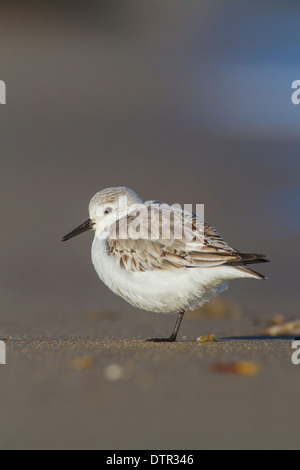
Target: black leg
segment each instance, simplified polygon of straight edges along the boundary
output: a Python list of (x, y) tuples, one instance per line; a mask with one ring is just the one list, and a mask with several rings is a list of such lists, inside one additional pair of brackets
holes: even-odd
[(177, 320), (175, 326), (171, 335), (169, 338), (154, 338), (148, 339), (145, 341), (164, 342), (172, 342), (176, 341), (176, 339), (181, 323), (185, 312), (183, 311), (178, 314)]

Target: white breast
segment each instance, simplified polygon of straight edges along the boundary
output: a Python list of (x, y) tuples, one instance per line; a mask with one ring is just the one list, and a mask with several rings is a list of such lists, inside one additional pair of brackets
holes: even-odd
[(158, 270), (143, 272), (134, 272), (126, 270), (108, 254), (105, 240), (98, 238), (96, 233), (92, 246), (92, 261), (96, 271), (101, 280), (116, 294), (123, 298), (135, 307), (148, 311), (165, 313), (178, 312), (185, 310), (191, 310), (203, 304), (211, 298), (227, 288), (227, 280), (244, 276), (231, 266), (221, 266), (210, 268), (188, 268), (169, 270)]

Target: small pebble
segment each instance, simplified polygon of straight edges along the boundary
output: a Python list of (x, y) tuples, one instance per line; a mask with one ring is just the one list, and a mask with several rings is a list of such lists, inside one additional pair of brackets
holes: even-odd
[(235, 361), (237, 362), (225, 362), (217, 363), (213, 364), (211, 368), (212, 368), (213, 372), (220, 373), (230, 373), (242, 375), (255, 375), (259, 372), (260, 368), (259, 364), (255, 362), (239, 361)]
[(215, 342), (215, 336), (216, 335), (212, 334), (208, 336), (201, 336), (197, 338), (197, 342)]
[(119, 380), (123, 378), (124, 372), (124, 368), (121, 366), (117, 364), (111, 364), (104, 369), (104, 374), (107, 379), (113, 381)]
[(72, 364), (72, 368), (78, 370), (80, 370), (89, 368), (93, 367), (95, 363), (94, 359), (90, 356), (81, 356), (83, 357), (79, 357), (73, 360)]

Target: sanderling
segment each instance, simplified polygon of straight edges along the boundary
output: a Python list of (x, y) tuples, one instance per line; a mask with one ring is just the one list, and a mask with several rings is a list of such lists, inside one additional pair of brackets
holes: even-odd
[[(195, 214), (155, 201), (145, 201), (131, 189), (124, 187), (115, 187), (105, 189), (95, 194), (89, 203), (89, 219), (61, 239), (65, 241), (88, 230), (94, 230), (95, 234), (92, 246), (92, 262), (99, 277), (112, 291), (134, 306), (147, 311), (179, 314), (170, 338), (153, 338), (152, 341), (175, 341), (185, 311), (197, 308), (227, 288), (227, 281), (239, 278), (265, 279), (265, 277), (249, 268), (247, 264), (266, 262), (266, 255), (240, 252), (229, 246), (221, 237), (215, 228), (200, 220)], [(167, 237), (162, 235), (162, 228), (167, 220), (171, 229)], [(178, 230), (178, 226), (184, 222), (186, 226), (184, 230)]]

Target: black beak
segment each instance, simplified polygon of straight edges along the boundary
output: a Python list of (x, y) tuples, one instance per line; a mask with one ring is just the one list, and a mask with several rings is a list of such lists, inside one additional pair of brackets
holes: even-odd
[(60, 240), (62, 241), (66, 241), (73, 237), (82, 233), (88, 231), (92, 229), (94, 225), (94, 222), (91, 221), (91, 219), (89, 219), (82, 224), (66, 235)]

